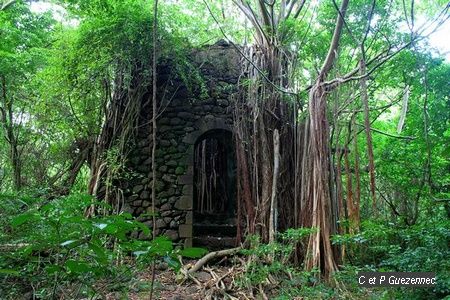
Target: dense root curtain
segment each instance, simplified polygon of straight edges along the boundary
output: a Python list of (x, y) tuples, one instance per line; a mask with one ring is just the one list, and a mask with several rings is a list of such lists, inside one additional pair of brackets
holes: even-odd
[[(143, 68), (136, 65), (129, 67), (118, 67), (114, 84), (115, 88), (105, 110), (105, 116), (101, 131), (94, 144), (90, 168), (91, 172), (88, 188), (89, 193), (99, 199), (103, 199), (104, 201), (112, 206), (114, 212), (119, 213), (124, 201), (122, 190), (119, 181), (125, 172), (128, 156), (136, 137), (140, 113), (142, 108), (142, 99), (148, 92), (149, 80), (149, 76), (142, 72)], [(93, 206), (85, 213), (89, 215), (94, 215)], [(127, 76), (131, 76), (132, 80), (127, 80)]]
[(313, 227), (319, 229), (309, 237), (305, 261), (305, 267), (309, 270), (314, 268), (321, 269), (324, 273), (326, 277), (338, 269), (335, 260), (335, 253), (332, 247), (330, 239), (332, 233), (334, 233), (332, 221), (333, 220), (332, 201), (330, 190), (330, 173), (329, 168), (330, 164), (329, 160), (330, 156), (329, 137), (329, 126), (326, 115), (326, 99), (323, 87), (320, 80), (311, 90), (310, 95), (308, 130), (309, 141), (304, 152), (306, 164), (305, 165), (310, 172), (305, 173), (305, 185), (302, 190), (305, 203), (302, 215), (310, 214), (312, 218), (304, 218), (305, 222), (302, 226), (309, 227)]
[[(318, 230), (310, 236), (306, 249), (300, 249), (301, 257), (305, 258), (305, 267), (309, 270), (315, 268), (321, 270), (326, 277), (337, 270), (336, 260), (338, 256), (331, 244), (330, 237), (336, 230), (337, 212), (333, 209), (331, 193), (336, 184), (331, 173), (329, 127), (327, 119), (327, 94), (325, 80), (332, 67), (338, 47), (344, 21), (348, 0), (343, 1), (338, 13), (334, 32), (327, 55), (315, 83), (310, 90), (308, 116), (298, 123), (298, 110), (303, 110), (298, 105), (296, 94), (289, 89), (289, 79), (291, 78), (294, 58), (288, 50), (282, 48), (285, 32), (280, 30), (279, 24), (290, 17), (297, 18), (303, 7), (304, 1), (282, 2), (278, 13), (275, 4), (260, 0), (255, 8), (247, 1), (235, 1), (256, 29), (256, 45), (247, 51), (242, 51), (245, 72), (249, 82), (242, 88), (243, 96), (236, 101), (236, 112), (235, 123), (239, 157), (239, 175), (248, 177), (252, 181), (250, 194), (248, 185), (243, 179), (238, 194), (244, 198), (249, 233), (258, 233), (264, 241), (273, 240), (274, 220), (279, 212), (280, 229), (291, 227), (314, 227)], [(271, 137), (279, 130), (280, 161), (278, 167), (277, 146)], [(289, 105), (285, 97), (294, 96)], [(277, 182), (277, 175), (284, 179)], [(277, 160), (276, 169), (272, 164)], [(277, 198), (271, 198), (276, 194)]]

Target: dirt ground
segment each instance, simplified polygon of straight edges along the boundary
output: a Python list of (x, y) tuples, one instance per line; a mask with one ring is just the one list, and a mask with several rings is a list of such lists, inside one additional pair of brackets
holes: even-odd
[[(155, 281), (154, 295), (153, 299), (185, 300), (212, 299), (252, 299), (246, 297), (242, 291), (236, 291), (236, 284), (232, 267), (226, 267), (220, 266), (213, 269), (207, 267), (193, 274), (191, 278), (185, 279), (183, 275), (177, 274), (172, 269), (156, 270)], [(149, 299), (149, 291), (129, 294), (129, 298), (133, 300)], [(150, 269), (149, 272), (144, 272), (139, 279), (140, 281), (151, 282)]]

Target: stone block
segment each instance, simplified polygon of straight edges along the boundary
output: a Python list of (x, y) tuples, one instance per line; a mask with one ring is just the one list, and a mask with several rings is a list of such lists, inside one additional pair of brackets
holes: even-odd
[[(164, 183), (162, 181), (156, 180), (155, 187), (156, 192), (161, 192), (164, 188)], [(153, 183), (153, 179), (149, 184), (150, 187), (152, 187)]]
[(184, 247), (187, 248), (192, 247), (193, 245), (193, 239), (191, 236), (190, 238), (186, 238), (184, 242)]
[(193, 117), (194, 115), (192, 113), (186, 112), (182, 111), (184, 112), (180, 112), (176, 115), (180, 118), (183, 119), (189, 119)]
[(183, 176), (179, 176), (178, 181), (179, 184), (188, 184), (192, 185), (193, 183), (193, 176), (191, 175), (181, 175)]
[(186, 224), (188, 225), (192, 225), (193, 223), (193, 213), (194, 212), (190, 211), (186, 213)]
[(183, 224), (179, 226), (179, 236), (182, 238), (191, 238), (192, 236), (192, 225)]
[(142, 173), (148, 173), (152, 170), (151, 169), (149, 165), (140, 164), (142, 165), (137, 166), (136, 170)]
[(193, 194), (193, 185), (185, 185), (183, 188), (182, 193), (183, 195), (188, 196), (192, 196)]
[(183, 142), (187, 144), (194, 145), (198, 137), (198, 133), (196, 132), (192, 132), (188, 134), (183, 138), (182, 142)]
[(167, 197), (170, 197), (174, 195), (175, 193), (175, 189), (172, 187), (170, 187), (167, 191)]
[(132, 202), (132, 206), (138, 207), (142, 206), (143, 201), (141, 200), (136, 200)]
[(160, 125), (168, 125), (170, 123), (170, 119), (168, 118), (161, 118), (157, 121), (159, 124)]
[(173, 241), (177, 240), (179, 237), (178, 232), (175, 230), (168, 230), (163, 234)]
[(135, 186), (134, 186), (132, 191), (135, 195), (136, 194), (143, 190), (144, 186), (142, 185), (137, 185)]
[(149, 192), (144, 190), (140, 195), (140, 199), (146, 200), (149, 199)]
[(191, 210), (192, 208), (192, 197), (190, 196), (182, 196), (177, 200), (175, 204), (175, 208), (179, 210)]
[(166, 174), (162, 176), (162, 180), (169, 183), (175, 182), (174, 181), (171, 176), (172, 175)]
[(166, 224), (165, 220), (161, 219), (157, 219), (156, 222), (156, 228), (162, 228), (166, 227), (167, 223)]
[(151, 165), (152, 161), (152, 158), (150, 157), (146, 159), (142, 164), (147, 165)]
[(133, 201), (138, 199), (139, 198), (138, 195), (133, 195), (129, 197), (128, 200), (128, 201), (133, 202)]
[(170, 131), (172, 128), (171, 126), (166, 125), (162, 125), (161, 127), (160, 125), (159, 132), (163, 133), (164, 132)]
[(178, 125), (182, 123), (182, 120), (180, 118), (176, 117), (174, 119), (173, 117), (170, 121), (170, 124), (173, 125)]
[(171, 160), (167, 162), (166, 165), (169, 166), (177, 166), (177, 162), (173, 160)]
[(171, 206), (169, 203), (165, 203), (165, 204), (161, 206), (160, 210), (162, 211), (169, 212), (170, 215), (170, 211), (172, 207)]
[(170, 141), (166, 140), (161, 140), (160, 143), (161, 146), (166, 147), (170, 146), (171, 145)]
[(224, 107), (229, 105), (229, 102), (227, 100), (223, 99), (219, 99), (218, 101), (217, 99), (217, 104), (220, 106)]

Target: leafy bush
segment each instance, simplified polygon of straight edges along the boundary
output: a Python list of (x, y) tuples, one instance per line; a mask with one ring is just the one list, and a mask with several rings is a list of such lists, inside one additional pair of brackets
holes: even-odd
[(97, 283), (105, 279), (110, 288), (118, 290), (128, 289), (127, 283), (133, 278), (133, 272), (126, 264), (134, 262), (145, 262), (157, 258), (162, 258), (169, 262), (174, 261), (175, 254), (171, 241), (164, 237), (158, 237), (151, 241), (143, 241), (130, 238), (130, 233), (138, 229), (150, 235), (148, 227), (144, 224), (134, 220), (130, 214), (124, 213), (118, 215), (85, 217), (84, 212), (87, 207), (93, 205), (100, 207), (106, 205), (95, 201), (88, 195), (72, 195), (64, 198), (48, 201), (32, 198), (2, 195), (1, 200), (1, 218), (0, 222), (1, 232), (0, 240), (3, 246), (0, 258), (0, 294), (5, 295), (23, 294), (32, 290), (34, 295), (40, 298), (48, 298), (63, 293), (73, 296), (92, 296), (99, 293)]
[(337, 244), (344, 245), (348, 251), (348, 260), (354, 265), (363, 266), (374, 271), (424, 272), (435, 272), (437, 277), (436, 286), (432, 288), (413, 289), (409, 288), (394, 289), (388, 288), (383, 291), (386, 297), (406, 299), (439, 299), (450, 293), (450, 251), (448, 245), (450, 238), (450, 221), (432, 217), (429, 221), (410, 226), (402, 227), (392, 224), (385, 224), (381, 222), (364, 222), (360, 233), (353, 235), (347, 235), (334, 236), (333, 241)]
[(318, 229), (314, 228), (299, 228), (297, 229), (289, 229), (279, 235), (279, 239), (272, 243), (266, 244), (260, 243), (258, 236), (248, 236), (250, 245), (249, 249), (242, 250), (243, 255), (249, 256), (249, 261), (244, 272), (239, 281), (240, 285), (250, 288), (256, 288), (263, 285), (270, 289), (276, 286), (276, 293), (272, 292), (271, 296), (275, 299), (292, 299), (296, 297), (302, 297), (308, 299), (321, 299), (332, 298), (335, 290), (318, 280), (318, 270), (304, 271), (300, 268), (291, 264), (296, 247), (304, 248), (304, 242), (310, 234), (314, 233)]

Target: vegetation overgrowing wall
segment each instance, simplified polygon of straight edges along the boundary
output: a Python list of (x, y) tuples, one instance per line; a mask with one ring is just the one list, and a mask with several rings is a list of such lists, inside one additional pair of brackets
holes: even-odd
[[(194, 66), (198, 66), (201, 78), (197, 86), (188, 87), (182, 80), (175, 75), (173, 62), (162, 62), (158, 69), (158, 104), (160, 112), (157, 118), (157, 148), (156, 155), (157, 177), (155, 186), (157, 219), (156, 235), (165, 235), (175, 241), (182, 239), (188, 245), (192, 244), (193, 200), (193, 182), (194, 144), (201, 135), (209, 130), (220, 129), (232, 130), (233, 116), (230, 95), (236, 91), (239, 74), (239, 55), (230, 45), (220, 42), (216, 44), (193, 51), (190, 57)], [(145, 223), (152, 227), (151, 204), (151, 167), (152, 116), (149, 96), (145, 94), (142, 99), (136, 142), (128, 147), (127, 179), (120, 182), (124, 195), (123, 210), (128, 211)], [(139, 237), (148, 238), (141, 232)]]

